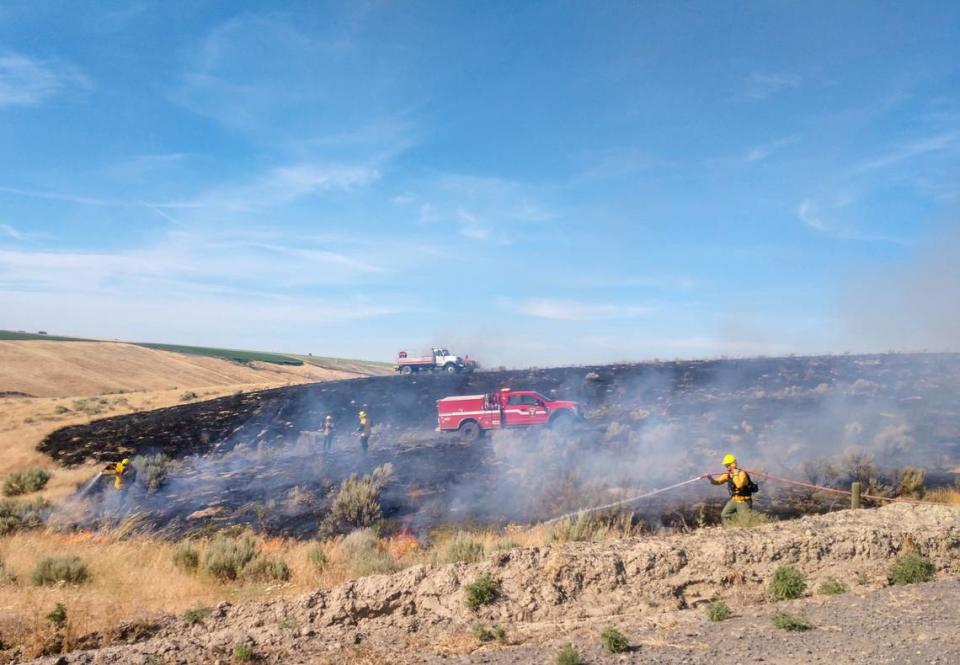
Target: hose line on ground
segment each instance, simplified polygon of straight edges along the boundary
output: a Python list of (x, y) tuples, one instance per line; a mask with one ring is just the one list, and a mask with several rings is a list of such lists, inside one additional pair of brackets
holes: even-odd
[(697, 481), (701, 478), (698, 476), (669, 486), (657, 489), (647, 493), (603, 505), (570, 512), (551, 519), (544, 522), (544, 524), (549, 524), (583, 514), (588, 514), (630, 503), (672, 490)]

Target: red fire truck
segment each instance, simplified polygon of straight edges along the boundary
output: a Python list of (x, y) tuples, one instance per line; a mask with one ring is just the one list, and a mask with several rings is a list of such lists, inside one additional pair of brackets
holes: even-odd
[(582, 417), (578, 404), (572, 401), (552, 400), (534, 391), (523, 391), (504, 388), (496, 392), (478, 395), (450, 396), (437, 401), (438, 431), (457, 431), (463, 441), (472, 442), (488, 430), (548, 425), (558, 428), (568, 427)]

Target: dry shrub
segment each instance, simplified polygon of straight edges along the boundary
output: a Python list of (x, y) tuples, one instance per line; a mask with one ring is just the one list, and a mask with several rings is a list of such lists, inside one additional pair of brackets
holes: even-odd
[(898, 558), (890, 569), (889, 580), (892, 585), (903, 585), (930, 581), (934, 579), (936, 570), (932, 562), (914, 553), (908, 553)]
[(17, 578), (15, 574), (8, 570), (2, 558), (0, 558), (0, 586), (16, 584)]
[(798, 632), (810, 630), (812, 627), (804, 615), (800, 614), (795, 615), (780, 611), (777, 611), (771, 618), (775, 627), (788, 631), (793, 631)]
[(951, 505), (960, 505), (960, 488), (955, 487), (953, 488), (940, 488), (934, 489), (926, 494), (926, 500), (933, 502)]
[(572, 645), (568, 644), (561, 648), (555, 659), (556, 665), (584, 665), (584, 661), (579, 653)]
[(606, 627), (600, 635), (601, 642), (605, 649), (611, 653), (624, 653), (628, 651), (630, 647), (627, 639), (620, 631), (613, 627)]
[(174, 551), (173, 560), (176, 567), (184, 572), (193, 573), (198, 570), (200, 559), (199, 551), (190, 542), (180, 542)]
[(49, 472), (40, 468), (33, 468), (23, 471), (16, 471), (11, 473), (4, 479), (3, 488), (3, 495), (10, 497), (38, 491), (45, 487), (51, 476)]
[(258, 556), (248, 563), (241, 571), (241, 576), (243, 580), (253, 582), (280, 581), (284, 582), (289, 580), (291, 576), (290, 570), (286, 562), (281, 559), (270, 559), (262, 556)]
[(203, 565), (204, 571), (220, 581), (235, 580), (239, 578), (245, 566), (259, 556), (259, 546), (249, 534), (244, 534), (240, 538), (236, 538), (221, 534), (214, 539), (207, 549)]
[(595, 541), (600, 541), (610, 537), (625, 538), (633, 536), (642, 532), (645, 526), (641, 523), (634, 523), (634, 516), (632, 512), (603, 513), (593, 513), (581, 512), (574, 518), (568, 518), (558, 521), (550, 530), (548, 534), (548, 542)]
[(34, 586), (43, 586), (63, 583), (77, 585), (87, 582), (90, 577), (88, 566), (79, 556), (62, 556), (60, 557), (47, 557), (40, 559), (31, 575), (31, 581)]
[(307, 558), (316, 570), (318, 572), (322, 572), (327, 566), (328, 562), (326, 554), (323, 548), (317, 544), (312, 544), (307, 552)]
[(0, 536), (6, 535), (19, 530), (35, 528), (41, 526), (43, 522), (43, 515), (49, 507), (49, 503), (41, 498), (30, 501), (24, 501), (4, 500), (0, 501)]
[(500, 592), (499, 583), (494, 580), (488, 573), (484, 573), (471, 583), (464, 585), (465, 596), (464, 601), (468, 608), (475, 611), (480, 607), (491, 603), (499, 596)]
[(462, 562), (473, 563), (481, 561), (485, 555), (484, 546), (477, 540), (465, 532), (460, 531), (448, 542), (444, 548), (440, 558), (440, 563), (447, 563)]
[(822, 595), (841, 595), (848, 592), (848, 587), (841, 581), (834, 579), (828, 579), (821, 584), (818, 588), (818, 593)]
[(378, 525), (382, 519), (380, 500), (380, 492), (392, 473), (392, 465), (386, 464), (376, 468), (371, 474), (359, 477), (355, 474), (344, 480), (328, 514), (321, 525), (321, 533), (328, 536), (356, 529), (361, 529)]
[(355, 578), (378, 574), (385, 574), (395, 572), (398, 568), (397, 562), (389, 554), (380, 547), (379, 540), (372, 529), (367, 528), (354, 531), (343, 538), (339, 545), (341, 556), (348, 566), (351, 575)]
[(804, 575), (798, 570), (791, 566), (781, 566), (775, 572), (770, 584), (770, 590), (772, 597), (776, 600), (786, 600), (798, 598), (803, 595), (806, 588), (806, 581)]
[(132, 465), (136, 471), (137, 478), (141, 479), (149, 492), (155, 492), (166, 482), (170, 469), (173, 464), (172, 460), (162, 454), (144, 455), (134, 458)]
[(898, 496), (919, 499), (923, 499), (926, 493), (924, 485), (925, 481), (925, 474), (924, 470), (907, 466), (901, 470), (897, 491)]
[(722, 600), (717, 600), (710, 603), (706, 606), (706, 613), (709, 621), (714, 622), (720, 622), (729, 618), (732, 614), (730, 607)]

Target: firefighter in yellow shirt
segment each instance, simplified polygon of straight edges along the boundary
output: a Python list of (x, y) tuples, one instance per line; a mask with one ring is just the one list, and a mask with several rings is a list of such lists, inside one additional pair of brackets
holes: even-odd
[(363, 452), (365, 454), (367, 453), (371, 429), (370, 419), (365, 411), (360, 411), (358, 415), (359, 419), (359, 425), (357, 429), (360, 439)]
[(735, 514), (749, 515), (752, 509), (752, 495), (757, 492), (758, 488), (756, 484), (752, 482), (748, 473), (737, 466), (737, 461), (734, 455), (726, 454), (721, 463), (726, 467), (725, 473), (715, 477), (710, 474), (704, 474), (701, 478), (708, 479), (713, 485), (722, 485), (726, 484), (731, 496), (720, 513), (723, 524), (728, 524)]

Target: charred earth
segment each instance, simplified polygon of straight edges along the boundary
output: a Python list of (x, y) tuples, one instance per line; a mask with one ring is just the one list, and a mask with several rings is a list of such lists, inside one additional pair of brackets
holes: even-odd
[[(129, 520), (138, 530), (176, 534), (244, 523), (272, 533), (312, 536), (343, 479), (389, 463), (393, 470), (382, 496), (384, 515), (395, 524), (418, 530), (446, 523), (530, 521), (626, 497), (717, 469), (718, 456), (733, 451), (746, 467), (787, 474), (802, 480), (841, 486), (856, 478), (874, 493), (896, 494), (902, 468), (911, 466), (925, 471), (927, 483), (951, 483), (960, 460), (960, 354), (886, 354), (878, 355), (675, 362), (358, 379), (275, 389), (109, 419), (59, 430), (43, 441), (39, 449), (65, 465), (160, 453), (171, 459), (164, 484), (149, 490), (140, 482), (119, 493), (109, 488), (70, 501), (58, 519), (71, 526), (89, 527)], [(579, 401), (587, 419), (572, 432), (504, 431), (467, 445), (436, 431), (435, 400), (446, 396), (487, 392), (506, 386)], [(651, 526), (682, 525), (693, 519), (713, 521), (723, 491), (698, 484), (694, 489), (635, 507)], [(758, 507), (769, 512), (824, 511), (838, 501), (812, 491), (788, 492), (762, 483)], [(374, 427), (369, 454), (363, 455), (353, 431), (361, 408), (372, 416)], [(316, 433), (326, 415), (332, 415), (338, 428), (332, 452), (324, 454)]]

